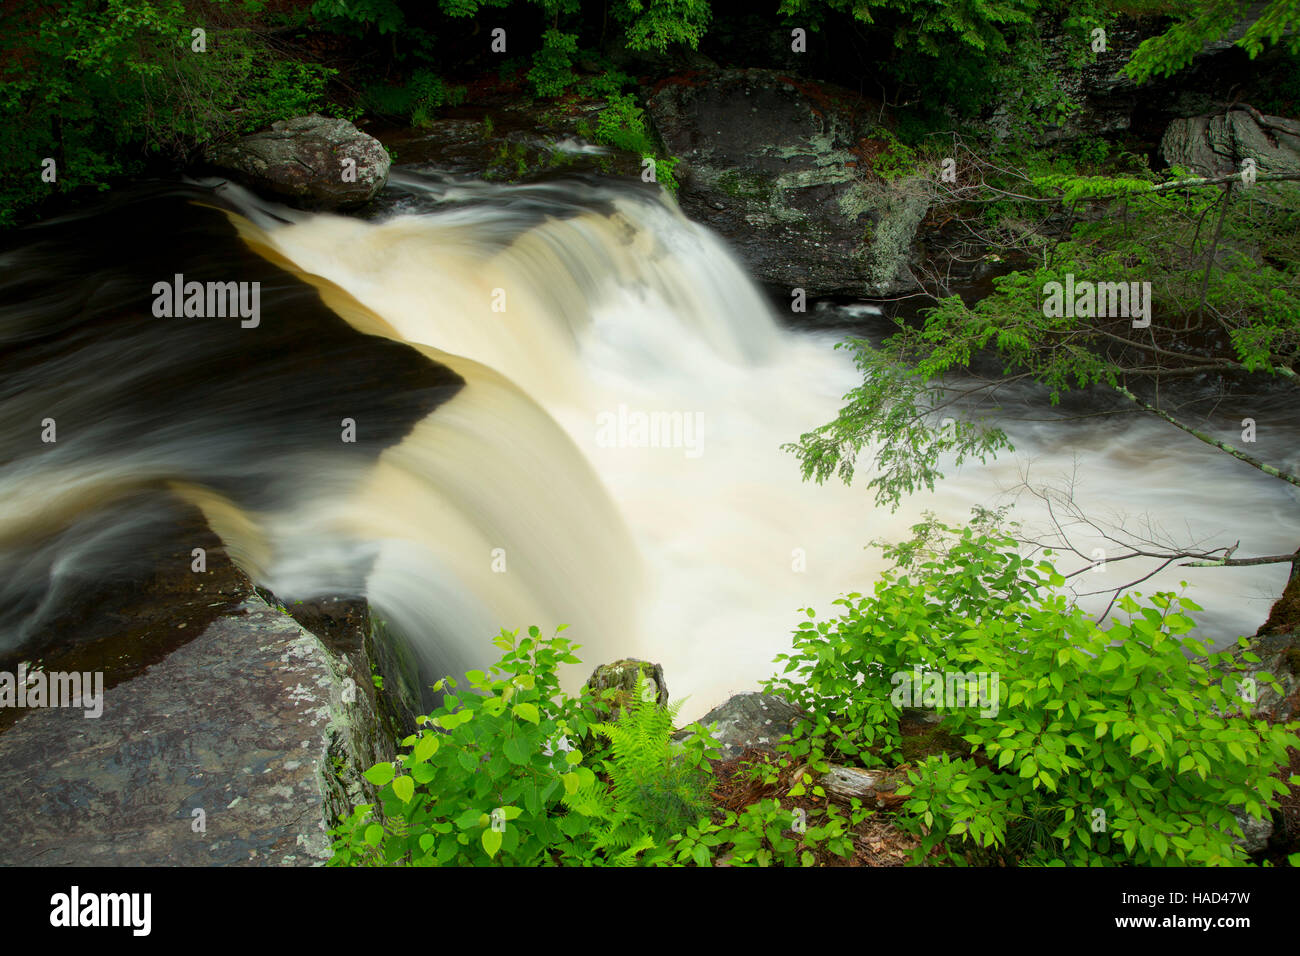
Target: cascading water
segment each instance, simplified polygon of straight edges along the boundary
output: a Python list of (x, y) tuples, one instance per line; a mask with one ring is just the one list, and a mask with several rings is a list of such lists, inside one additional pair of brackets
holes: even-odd
[[(840, 592), (868, 589), (884, 565), (867, 541), (902, 538), (924, 509), (956, 522), (1012, 484), (1029, 455), (1039, 476), (1076, 469), (1081, 504), (1154, 516), (1173, 532), (1208, 546), (1240, 538), (1261, 554), (1293, 550), (1295, 500), (1289, 489), (1157, 422), (1013, 426), (1019, 452), (987, 467), (969, 466), (895, 513), (876, 508), (864, 489), (804, 483), (783, 444), (833, 417), (858, 374), (831, 334), (783, 330), (741, 266), (717, 239), (650, 193), (579, 181), (520, 187), (454, 184), (395, 173), (405, 210), (383, 222), (287, 212), (226, 186), (219, 193), (244, 244), (213, 272), (223, 279), (264, 278), (262, 329), (224, 320), (149, 317), (149, 285), (183, 270), (165, 249), (122, 273), (106, 239), (98, 284), (85, 277), (34, 308), (64, 336), (45, 345), (20, 309), (36, 287), (10, 280), (0, 313), (1, 343), (27, 359), (0, 393), (7, 445), (0, 474), (0, 568), (14, 610), (0, 620), (6, 648), (33, 640), (70, 582), (101, 572), (171, 496), (198, 506), (247, 572), (284, 598), (359, 592), (441, 672), (490, 663), (496, 628), (568, 623), (589, 664), (631, 655), (660, 661), (688, 719), (769, 674), (804, 605), (827, 611)], [(1146, 583), (1149, 591), (1189, 577), (1211, 633), (1223, 639), (1254, 630), (1285, 581), (1286, 566), (1208, 572), (1172, 568)], [(35, 242), (6, 258), (50, 283), (80, 267), (50, 267), (60, 252)], [(58, 445), (37, 446), (35, 424), (47, 416), (62, 420)], [(344, 417), (375, 442), (360, 450), (337, 437)], [(1294, 428), (1279, 411), (1273, 448), (1294, 447)], [(1095, 575), (1096, 587), (1137, 576), (1128, 566)], [(179, 398), (172, 404), (156, 388), (164, 380)], [(244, 392), (231, 379), (253, 374)]]

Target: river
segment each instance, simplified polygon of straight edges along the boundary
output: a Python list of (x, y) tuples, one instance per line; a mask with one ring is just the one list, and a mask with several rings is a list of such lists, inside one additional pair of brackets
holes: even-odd
[[(146, 186), (115, 197), (104, 208), (9, 236), (0, 254), (0, 650), (38, 648), (69, 596), (142, 557), (173, 501), (200, 507), (236, 562), (283, 599), (357, 593), (439, 673), (490, 663), (497, 629), (567, 624), (588, 665), (630, 655), (659, 661), (688, 719), (770, 674), (805, 606), (826, 614), (840, 592), (869, 589), (885, 565), (868, 541), (903, 538), (926, 510), (957, 523), (975, 506), (1003, 503), (1024, 472), (1044, 483), (1072, 474), (1076, 499), (1087, 512), (1208, 548), (1243, 542), (1239, 556), (1293, 552), (1298, 534), (1295, 490), (1159, 421), (1135, 415), (1065, 421), (1031, 388), (1005, 398), (1000, 414), (1017, 448), (987, 466), (969, 463), (895, 511), (877, 507), (863, 485), (803, 483), (795, 458), (779, 446), (833, 418), (858, 375), (838, 339), (879, 329), (870, 306), (828, 307), (810, 324), (779, 315), (720, 240), (650, 193), (585, 179), (520, 186), (468, 183), (395, 172), (396, 202), (378, 219), (303, 213), (268, 204), (231, 185)], [(1167, 568), (1140, 587), (1145, 592), (1191, 583), (1205, 631), (1219, 643), (1256, 630), (1286, 580), (1286, 565), (1236, 569)], [(1246, 414), (1258, 420), (1255, 453), (1284, 467), (1300, 465), (1296, 406), (1281, 397), (1252, 396), (1216, 410), (1210, 425), (1229, 437)], [(232, 317), (158, 315), (156, 282), (259, 282), (258, 322)], [(1095, 591), (1141, 576), (1151, 567), (1125, 561), (1080, 577)], [(1046, 520), (1041, 503), (1022, 498), (1012, 516), (1032, 529)], [(1086, 552), (1103, 542), (1080, 533), (1075, 542)], [(56, 441), (43, 440), (46, 419), (55, 421)], [(1082, 599), (1097, 611), (1106, 595)]]

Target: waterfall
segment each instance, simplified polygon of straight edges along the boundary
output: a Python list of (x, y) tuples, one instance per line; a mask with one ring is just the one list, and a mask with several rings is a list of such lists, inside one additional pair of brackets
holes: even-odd
[[(1040, 474), (1077, 467), (1081, 500), (1134, 513), (1151, 511), (1176, 533), (1285, 551), (1294, 548), (1291, 492), (1156, 422), (1046, 424), (1011, 429), (1019, 451), (988, 466), (967, 466), (895, 512), (875, 507), (864, 488), (806, 484), (782, 444), (833, 418), (859, 375), (832, 333), (787, 330), (729, 249), (656, 193), (586, 180), (519, 186), (452, 183), (396, 172), (402, 205), (380, 221), (286, 211), (230, 186), (155, 187), (101, 211), (18, 233), (0, 254), (0, 651), (38, 645), (71, 593), (147, 556), (147, 545), (180, 503), (198, 508), (248, 574), (286, 600), (330, 594), (366, 595), (377, 615), (421, 653), (431, 673), (490, 664), (497, 629), (567, 624), (587, 666), (630, 655), (660, 661), (688, 719), (770, 674), (805, 605), (827, 613), (839, 593), (869, 590), (884, 565), (870, 540), (903, 538), (926, 509), (954, 523), (1010, 485), (1029, 456)], [(1286, 577), (1279, 568), (1161, 573), (1147, 590), (1190, 579), (1218, 637), (1253, 631)], [(237, 318), (156, 317), (151, 287), (178, 274), (204, 281), (261, 283), (261, 323), (244, 329)], [(43, 420), (57, 423), (57, 442), (41, 440)], [(1125, 579), (1112, 567), (1097, 583)]]

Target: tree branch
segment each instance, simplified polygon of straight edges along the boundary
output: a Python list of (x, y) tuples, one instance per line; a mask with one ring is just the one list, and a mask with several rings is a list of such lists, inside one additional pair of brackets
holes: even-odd
[(1260, 460), (1221, 440), (1181, 422), (1162, 410), (1139, 398), (1123, 386), (1112, 386), (1117, 392), (1140, 407), (1204, 442), (1256, 468), (1266, 474), (1300, 487), (1300, 477), (1283, 471)]

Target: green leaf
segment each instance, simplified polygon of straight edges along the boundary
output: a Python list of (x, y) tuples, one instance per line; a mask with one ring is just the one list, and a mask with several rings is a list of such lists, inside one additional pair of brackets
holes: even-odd
[(490, 859), (494, 858), (501, 846), (502, 842), (502, 833), (489, 827), (483, 830), (481, 834), (481, 841), (484, 849)]
[(382, 787), (391, 781), (394, 776), (394, 767), (392, 763), (387, 762), (377, 764), (364, 772), (363, 776), (370, 782), (376, 786)]
[(414, 757), (416, 761), (423, 762), (428, 760), (437, 751), (439, 744), (436, 733), (426, 733), (417, 742), (414, 749)]
[(413, 797), (415, 785), (413, 779), (409, 776), (405, 776), (396, 777), (392, 782), (392, 788), (395, 795), (404, 803), (409, 803)]
[(519, 717), (535, 725), (539, 723), (540, 719), (539, 711), (537, 705), (530, 703), (522, 702), (513, 706), (512, 711)]
[(527, 764), (529, 759), (529, 754), (523, 746), (518, 738), (510, 737), (505, 740), (502, 746), (502, 751), (510, 762), (516, 765), (522, 766)]

